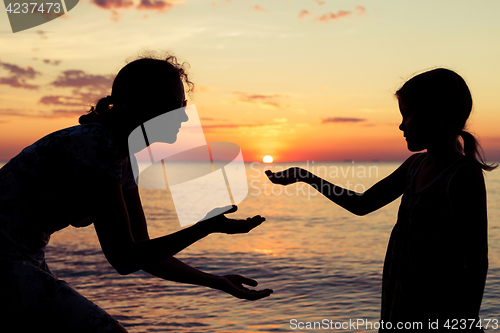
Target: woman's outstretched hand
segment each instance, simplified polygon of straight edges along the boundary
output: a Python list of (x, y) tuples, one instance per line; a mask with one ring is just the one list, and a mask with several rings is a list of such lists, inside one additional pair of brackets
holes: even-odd
[(287, 185), (303, 181), (308, 178), (312, 176), (308, 171), (298, 167), (293, 167), (288, 169), (274, 173), (269, 170), (264, 171), (268, 177), (273, 184)]
[(258, 282), (252, 279), (244, 277), (240, 275), (226, 275), (221, 277), (220, 285), (217, 289), (221, 290), (228, 293), (237, 298), (249, 300), (257, 300), (269, 296), (273, 291), (272, 289), (256, 290), (248, 289), (244, 284), (249, 286), (256, 287), (258, 284)]
[(265, 221), (265, 218), (258, 215), (250, 218), (244, 219), (233, 219), (227, 218), (224, 214), (232, 213), (237, 211), (237, 206), (233, 206), (229, 210), (227, 206), (225, 207), (217, 208), (209, 212), (206, 216), (213, 216), (198, 223), (205, 223), (212, 232), (217, 232), (229, 234), (240, 234), (247, 233)]

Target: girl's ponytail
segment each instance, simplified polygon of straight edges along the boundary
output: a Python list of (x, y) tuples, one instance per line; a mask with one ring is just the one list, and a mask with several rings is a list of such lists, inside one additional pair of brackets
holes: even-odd
[(498, 164), (487, 164), (484, 159), (484, 153), (476, 138), (470, 133), (462, 129), (459, 133), (463, 140), (463, 144), (458, 140), (458, 147), (461, 152), (467, 157), (476, 161), (483, 170), (487, 171), (491, 171), (497, 168)]

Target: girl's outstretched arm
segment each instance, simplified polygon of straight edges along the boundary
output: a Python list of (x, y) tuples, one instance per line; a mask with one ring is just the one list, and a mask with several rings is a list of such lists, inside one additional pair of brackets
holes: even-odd
[(418, 154), (415, 154), (411, 156), (391, 174), (374, 185), (364, 193), (360, 193), (342, 188), (331, 183), (305, 170), (295, 167), (279, 172), (273, 173), (267, 169), (266, 174), (272, 182), (276, 184), (287, 185), (298, 182), (304, 182), (310, 185), (321, 193), (330, 200), (356, 215), (365, 215), (374, 211), (386, 205), (402, 195), (407, 185), (407, 176), (409, 168)]

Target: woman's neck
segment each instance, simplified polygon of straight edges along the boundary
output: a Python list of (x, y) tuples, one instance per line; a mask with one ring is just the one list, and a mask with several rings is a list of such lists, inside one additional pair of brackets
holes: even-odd
[(116, 144), (117, 144), (121, 158), (125, 158), (129, 156), (128, 141), (128, 136), (130, 133), (123, 124), (119, 124), (116, 122), (112, 123), (109, 123), (105, 124), (105, 125), (112, 134)]

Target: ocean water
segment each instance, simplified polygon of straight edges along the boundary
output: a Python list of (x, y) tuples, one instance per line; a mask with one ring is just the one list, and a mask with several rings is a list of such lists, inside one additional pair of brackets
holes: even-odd
[[(113, 315), (131, 332), (304, 332), (313, 330), (294, 329), (293, 322), (318, 322), (326, 319), (333, 322), (366, 321), (356, 329), (344, 328), (343, 332), (373, 332), (365, 322), (375, 323), (379, 319), (382, 265), (389, 237), (396, 218), (400, 198), (387, 206), (364, 217), (358, 217), (342, 209), (305, 185), (291, 185), (285, 193), (283, 187), (271, 184), (263, 173), (265, 169), (280, 170), (289, 165), (274, 164), (246, 163), (249, 193), (232, 217), (243, 218), (259, 214), (267, 219), (262, 225), (245, 235), (231, 235), (213, 234), (179, 253), (176, 257), (199, 269), (219, 275), (236, 273), (258, 280), (260, 288), (270, 288), (275, 291), (270, 297), (256, 301), (239, 300), (218, 290), (164, 281), (141, 271), (124, 277), (115, 272), (103, 256), (93, 226), (79, 229), (70, 227), (54, 234), (47, 249), (47, 260), (51, 270), (81, 293)], [(489, 273), (480, 315), (484, 319), (500, 319), (500, 228), (500, 171), (496, 170), (486, 174), (489, 226)], [(336, 184), (362, 192), (397, 168), (398, 163), (314, 163), (299, 162), (292, 165), (305, 167)], [(151, 237), (157, 237), (180, 229), (169, 193), (164, 190), (150, 190), (140, 189)]]

